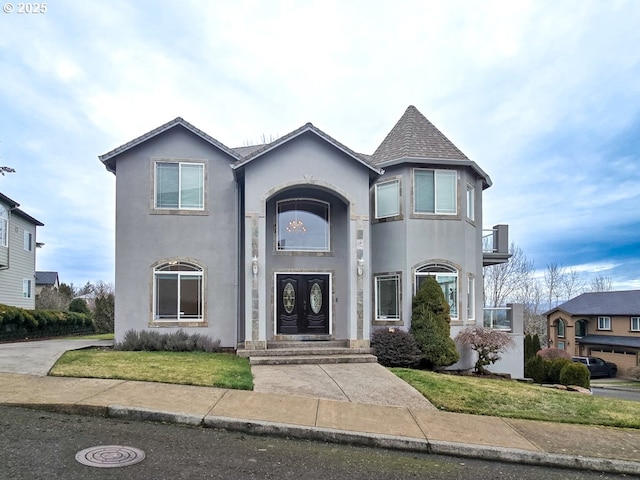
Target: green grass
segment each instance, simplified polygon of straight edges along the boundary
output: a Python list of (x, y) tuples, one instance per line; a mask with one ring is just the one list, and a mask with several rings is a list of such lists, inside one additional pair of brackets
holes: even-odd
[(52, 368), (50, 375), (57, 376), (99, 378), (146, 381), (216, 387), (247, 390), (253, 390), (253, 380), (248, 360), (228, 353), (119, 351), (92, 349), (66, 352)]
[(445, 411), (525, 419), (542, 420), (554, 422), (612, 426), (619, 427), (640, 428), (640, 402), (612, 399), (556, 390), (519, 382), (442, 374), (419, 370), (392, 368), (391, 371), (418, 390), (436, 407)]
[(98, 334), (78, 336), (63, 337), (60, 339), (67, 340), (114, 340), (114, 333), (106, 333), (104, 334)]

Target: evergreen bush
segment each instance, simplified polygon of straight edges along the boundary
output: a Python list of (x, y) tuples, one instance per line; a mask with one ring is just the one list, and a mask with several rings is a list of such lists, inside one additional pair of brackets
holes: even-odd
[(69, 308), (69, 312), (84, 313), (82, 314), (90, 315), (90, 310), (85, 300), (80, 298), (74, 298), (70, 303)]
[(454, 341), (450, 338), (450, 327), (449, 306), (444, 296), (442, 289), (434, 277), (427, 276), (421, 287), (414, 297), (412, 303), (412, 319), (410, 332), (416, 340), (418, 347), (422, 353), (423, 359), (427, 367), (434, 368), (448, 366), (458, 361), (459, 357)]
[(550, 382), (555, 384), (562, 383), (560, 379), (562, 369), (567, 365), (574, 363), (573, 361), (565, 358), (556, 358), (552, 360), (545, 360), (546, 381)]
[(525, 377), (530, 378), (536, 383), (544, 383), (546, 378), (545, 369), (545, 361), (541, 356), (535, 355), (526, 361), (524, 369), (525, 373)]
[(386, 367), (402, 367), (409, 368), (416, 367), (421, 361), (422, 353), (418, 347), (415, 338), (409, 333), (400, 329), (392, 329), (382, 328), (373, 331), (371, 338), (371, 346), (378, 359), (378, 363)]
[(561, 370), (559, 376), (559, 383), (566, 385), (574, 385), (586, 388), (590, 388), (590, 373), (586, 365), (580, 363), (571, 361), (565, 364)]

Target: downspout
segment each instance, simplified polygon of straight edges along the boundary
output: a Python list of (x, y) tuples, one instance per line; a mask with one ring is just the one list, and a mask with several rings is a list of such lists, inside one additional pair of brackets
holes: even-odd
[(236, 218), (237, 226), (236, 245), (237, 261), (236, 284), (236, 301), (237, 305), (236, 328), (237, 333), (236, 344), (236, 348), (242, 342), (243, 347), (246, 339), (245, 336), (244, 307), (245, 285), (244, 258), (244, 191), (244, 183), (239, 181), (240, 179), (236, 176)]

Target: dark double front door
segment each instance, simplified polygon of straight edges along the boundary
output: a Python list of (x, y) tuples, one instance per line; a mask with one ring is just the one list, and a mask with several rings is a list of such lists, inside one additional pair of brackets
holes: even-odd
[(277, 333), (283, 335), (324, 335), (329, 334), (329, 275), (323, 274), (277, 274), (276, 278), (277, 306), (276, 310), (277, 318)]

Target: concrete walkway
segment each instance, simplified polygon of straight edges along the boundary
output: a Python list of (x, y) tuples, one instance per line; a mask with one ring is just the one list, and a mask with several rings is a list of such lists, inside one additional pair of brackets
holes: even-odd
[[(381, 377), (363, 375), (351, 391), (343, 391), (344, 399), (331, 399), (315, 396), (307, 390), (304, 396), (287, 393), (272, 393), (130, 381), (78, 378), (68, 378), (10, 373), (0, 373), (0, 404), (84, 414), (93, 414), (136, 420), (160, 421), (227, 429), (251, 433), (292, 437), (505, 461), (640, 475), (640, 430), (562, 424), (440, 412), (429, 405), (417, 406), (393, 406), (362, 402), (377, 400), (377, 394), (354, 393), (358, 388), (375, 390), (373, 386)], [(320, 370), (325, 378), (323, 385), (337, 384), (352, 374), (345, 364), (317, 367), (314, 376)], [(274, 387), (293, 377), (293, 370), (270, 371), (271, 381), (266, 375), (256, 374), (257, 389)], [(0, 371), (6, 368), (0, 355)]]

